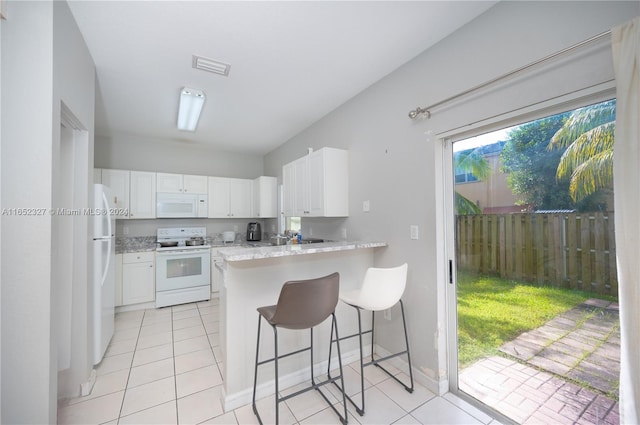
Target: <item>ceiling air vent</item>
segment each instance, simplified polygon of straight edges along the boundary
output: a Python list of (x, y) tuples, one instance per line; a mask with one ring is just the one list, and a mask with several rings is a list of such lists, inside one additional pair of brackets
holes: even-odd
[(225, 63), (210, 59), (193, 55), (192, 62), (192, 68), (198, 69), (209, 72), (225, 76), (228, 76), (230, 68), (230, 65)]

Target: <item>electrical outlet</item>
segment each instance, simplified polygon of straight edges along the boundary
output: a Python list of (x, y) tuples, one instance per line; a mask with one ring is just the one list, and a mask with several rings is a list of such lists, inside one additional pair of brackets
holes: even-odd
[(368, 200), (364, 201), (363, 202), (363, 212), (370, 212), (370, 201)]
[(419, 238), (419, 229), (417, 225), (411, 225), (410, 228), (410, 238), (413, 240), (418, 240)]
[(276, 232), (276, 226), (277, 225), (273, 224), (271, 226), (271, 232), (274, 233)]
[(129, 228), (128, 226), (124, 226), (123, 229), (123, 233), (124, 235), (128, 235), (129, 233)]
[(313, 231), (311, 227), (310, 226), (308, 233), (309, 236), (313, 236)]
[(238, 229), (238, 225), (234, 225), (234, 231), (237, 232), (238, 232), (239, 228)]
[(342, 228), (341, 230), (342, 238), (346, 239), (347, 237), (347, 230), (346, 228)]

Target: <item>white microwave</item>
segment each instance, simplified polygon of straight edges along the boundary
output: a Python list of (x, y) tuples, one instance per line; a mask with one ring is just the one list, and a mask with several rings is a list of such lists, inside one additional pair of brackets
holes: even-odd
[(208, 214), (208, 196), (205, 194), (188, 194), (166, 193), (157, 193), (156, 200), (156, 218), (207, 218)]

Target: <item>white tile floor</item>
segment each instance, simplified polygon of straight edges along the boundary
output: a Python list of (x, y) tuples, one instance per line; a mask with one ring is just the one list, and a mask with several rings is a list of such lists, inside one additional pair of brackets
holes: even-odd
[[(97, 369), (97, 379), (91, 395), (59, 402), (58, 424), (254, 424), (258, 421), (249, 405), (225, 413), (219, 399), (222, 389), (218, 324), (218, 300), (214, 300), (159, 309), (120, 313), (116, 315), (115, 334), (103, 360)], [(349, 405), (349, 424), (492, 424), (492, 418), (450, 394), (439, 397), (417, 383), (414, 393), (410, 394), (377, 368), (369, 367), (365, 369), (367, 414), (360, 416)], [(285, 424), (328, 424), (339, 423), (334, 413), (316, 392), (311, 391), (280, 404), (280, 423)], [(359, 394), (359, 367), (357, 362), (345, 367), (347, 394)], [(273, 396), (257, 402), (264, 421), (272, 424), (274, 420)], [(340, 407), (341, 395), (334, 386), (327, 386), (328, 397)], [(296, 391), (295, 387), (281, 391), (283, 395)]]

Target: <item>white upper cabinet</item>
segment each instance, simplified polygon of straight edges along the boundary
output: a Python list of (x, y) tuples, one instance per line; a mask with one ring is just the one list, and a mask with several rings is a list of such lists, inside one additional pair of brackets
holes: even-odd
[(183, 186), (182, 179), (183, 175), (179, 174), (157, 173), (157, 192), (168, 193), (182, 193)]
[(157, 192), (168, 193), (182, 193), (207, 194), (207, 176), (174, 174), (168, 173), (157, 173)]
[[(124, 210), (129, 210), (130, 171), (126, 170), (103, 169), (101, 174), (102, 184), (109, 187), (115, 196), (116, 200), (116, 205), (113, 207)], [(115, 218), (121, 219), (128, 218), (128, 216), (120, 215)]]
[(207, 176), (195, 175), (183, 175), (183, 189), (185, 193), (204, 194), (208, 193), (208, 180)]
[(328, 217), (348, 217), (348, 151), (334, 148), (322, 148), (304, 157), (283, 166), (283, 174), (285, 215), (289, 216)]
[(252, 216), (259, 218), (273, 218), (277, 217), (277, 177), (262, 176), (253, 180), (253, 201), (252, 205), (253, 211)]
[(156, 218), (156, 173), (150, 172), (130, 171), (130, 218), (135, 219), (152, 218)]
[(208, 192), (209, 218), (248, 218), (252, 217), (251, 201), (252, 195), (252, 180), (245, 179), (214, 177), (208, 177)]

